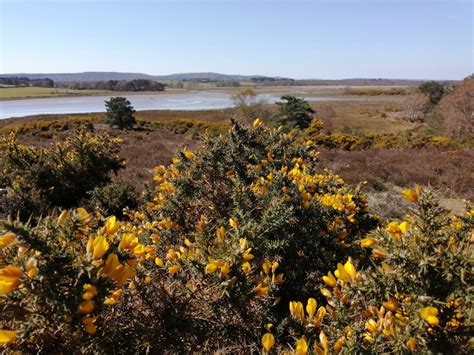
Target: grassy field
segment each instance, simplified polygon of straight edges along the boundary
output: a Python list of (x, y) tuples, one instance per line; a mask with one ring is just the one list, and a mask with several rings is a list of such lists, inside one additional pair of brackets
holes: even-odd
[(58, 88), (29, 87), (14, 87), (10, 88), (0, 87), (0, 100), (22, 99), (31, 98), (51, 97), (72, 96), (86, 96), (90, 95), (107, 94), (111, 91), (101, 90), (74, 90)]

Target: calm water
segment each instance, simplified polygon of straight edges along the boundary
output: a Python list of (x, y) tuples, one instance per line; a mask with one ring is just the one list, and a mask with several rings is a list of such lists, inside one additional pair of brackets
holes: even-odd
[[(89, 96), (85, 97), (38, 98), (34, 99), (0, 101), (0, 119), (41, 114), (89, 113), (90, 112), (105, 112), (105, 108), (104, 101), (109, 99), (111, 96)], [(192, 92), (176, 94), (162, 94), (126, 95), (133, 107), (138, 111), (160, 109), (165, 110), (200, 110), (228, 108), (234, 106), (230, 94), (218, 92), (200, 92)], [(275, 102), (279, 98), (268, 95), (263, 95), (258, 98), (263, 99), (267, 102)], [(118, 93), (114, 96), (120, 96), (120, 93)]]
[[(105, 112), (105, 108), (104, 101), (110, 99), (111, 96), (88, 96), (86, 97), (38, 98), (34, 99), (0, 101), (0, 119), (42, 114), (59, 114), (101, 112)], [(219, 92), (192, 91), (185, 93), (173, 94), (159, 93), (161, 94), (126, 95), (133, 107), (138, 111), (162, 109), (163, 110), (199, 110), (229, 108), (233, 106), (231, 95), (227, 93)], [(269, 94), (259, 95), (258, 99), (268, 103), (273, 103), (279, 100), (279, 96), (273, 96)], [(308, 101), (338, 100), (341, 98), (316, 97), (305, 97)], [(116, 94), (112, 96), (120, 96), (120, 92)]]

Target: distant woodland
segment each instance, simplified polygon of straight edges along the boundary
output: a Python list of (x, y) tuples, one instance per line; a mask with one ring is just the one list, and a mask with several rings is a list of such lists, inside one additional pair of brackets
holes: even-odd
[(98, 90), (121, 91), (164, 91), (165, 86), (163, 84), (153, 80), (140, 79), (128, 80), (112, 80), (104, 81), (82, 82), (56, 82), (49, 78), (35, 79), (31, 79), (27, 77), (18, 77), (0, 77), (0, 85), (10, 87), (34, 87), (63, 88), (79, 90)]

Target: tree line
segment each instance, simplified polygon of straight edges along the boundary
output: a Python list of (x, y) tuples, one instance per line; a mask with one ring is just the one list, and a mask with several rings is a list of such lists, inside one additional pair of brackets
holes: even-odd
[(64, 87), (69, 89), (82, 90), (98, 90), (121, 91), (164, 91), (165, 87), (164, 84), (158, 82), (153, 80), (141, 79), (136, 79), (132, 80), (111, 80), (105, 81), (83, 82), (58, 82), (57, 85), (59, 87)]
[(31, 79), (27, 77), (18, 77), (0, 77), (0, 85), (18, 87), (46, 87), (51, 88), (55, 87), (60, 88), (64, 88), (78, 90), (97, 90), (120, 91), (164, 91), (165, 87), (163, 84), (153, 80), (140, 79), (128, 80), (113, 80), (105, 81), (83, 82), (56, 82), (49, 78), (35, 79)]
[(0, 85), (12, 86), (17, 87), (26, 87), (30, 86), (41, 87), (54, 87), (55, 84), (53, 80), (48, 78), (38, 79), (32, 79), (25, 77), (0, 77)]

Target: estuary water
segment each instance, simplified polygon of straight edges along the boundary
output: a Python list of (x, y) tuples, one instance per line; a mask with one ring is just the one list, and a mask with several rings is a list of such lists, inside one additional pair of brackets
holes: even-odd
[[(65, 114), (99, 112), (105, 112), (105, 106), (104, 101), (109, 99), (113, 96), (126, 96), (136, 111), (151, 110), (203, 110), (228, 108), (233, 106), (233, 102), (230, 94), (222, 92), (191, 91), (189, 92), (174, 94), (161, 93), (157, 94), (124, 94), (118, 93), (114, 95), (102, 96), (66, 97), (25, 99), (19, 100), (10, 100), (0, 101), (0, 119), (43, 114)], [(257, 98), (269, 103), (275, 102), (279, 98), (269, 95), (261, 95)]]

